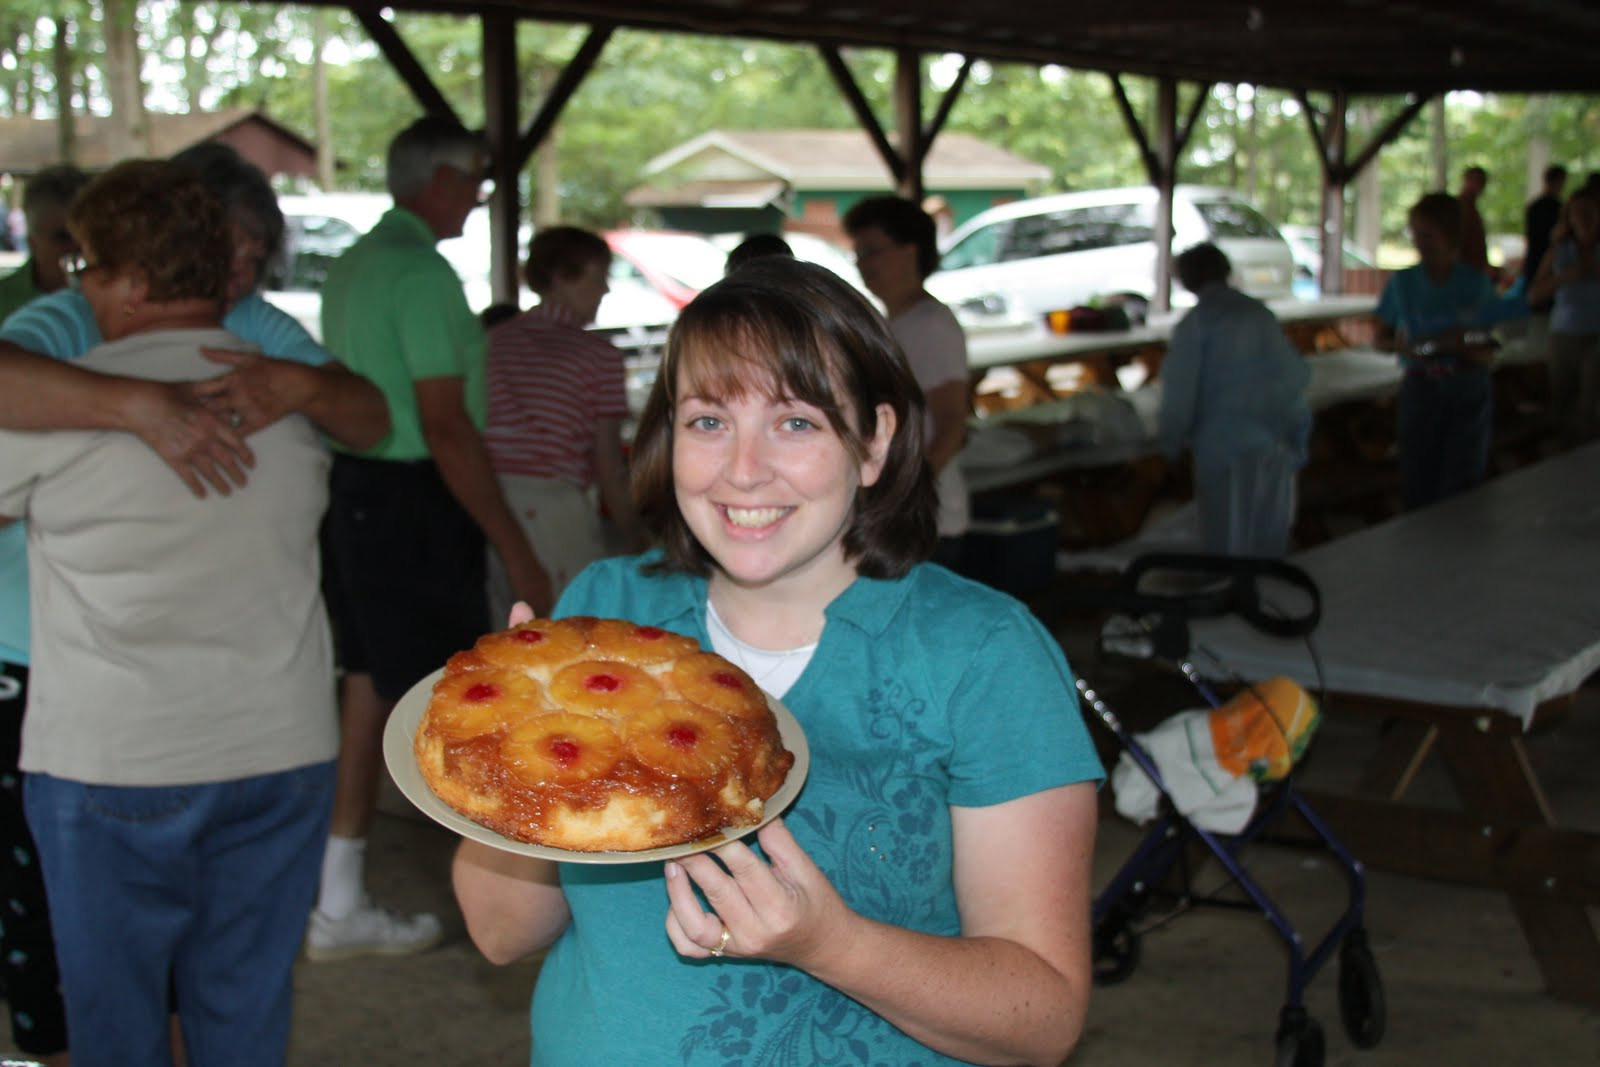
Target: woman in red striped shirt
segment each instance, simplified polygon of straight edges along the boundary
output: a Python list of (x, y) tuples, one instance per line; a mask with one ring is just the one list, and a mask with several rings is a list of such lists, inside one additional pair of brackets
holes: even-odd
[[(627, 415), (624, 366), (620, 352), (603, 337), (587, 331), (607, 290), (611, 253), (603, 238), (587, 230), (564, 226), (540, 230), (531, 242), (524, 277), (541, 302), (529, 311), (495, 325), (488, 335), (488, 419), (484, 439), (504, 494), (546, 568), (556, 595), (584, 566), (608, 552), (591, 489), (595, 488), (622, 536), (618, 551), (637, 552), (645, 546), (629, 486), (620, 430)], [(492, 618), (505, 619), (513, 599), (504, 568), (491, 549), (489, 563)]]

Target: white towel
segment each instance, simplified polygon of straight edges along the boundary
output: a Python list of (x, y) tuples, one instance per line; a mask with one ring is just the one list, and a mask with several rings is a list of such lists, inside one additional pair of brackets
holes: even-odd
[[(1259, 796), (1256, 782), (1247, 776), (1237, 777), (1221, 767), (1216, 757), (1207, 709), (1195, 709), (1174, 714), (1151, 731), (1134, 736), (1150, 755), (1177, 810), (1197, 826), (1212, 832), (1238, 833), (1252, 817)], [(1146, 823), (1159, 813), (1160, 792), (1147, 774), (1124, 751), (1111, 773), (1116, 811), (1137, 823)]]

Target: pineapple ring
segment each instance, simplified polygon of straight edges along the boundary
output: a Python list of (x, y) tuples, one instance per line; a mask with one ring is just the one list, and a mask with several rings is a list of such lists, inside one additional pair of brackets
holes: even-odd
[(571, 785), (604, 776), (623, 757), (623, 740), (608, 723), (595, 717), (563, 712), (555, 712), (523, 721), (511, 729), (500, 748), (509, 773), (526, 782), (536, 785), (550, 784)]
[(619, 619), (601, 619), (595, 621), (589, 632), (590, 649), (603, 653), (602, 658), (619, 660), (640, 667), (669, 662), (682, 656), (699, 652), (700, 646), (694, 639), (652, 626), (642, 626)]
[(684, 699), (710, 708), (737, 719), (758, 720), (770, 715), (765, 695), (747, 673), (720, 656), (703, 652), (681, 657), (670, 672), (670, 682)]
[(439, 710), (431, 719), (430, 728), (456, 741), (494, 732), (549, 706), (540, 688), (534, 680), (519, 672), (493, 669), (480, 669), (442, 677), (433, 689), (433, 699)]
[(551, 699), (565, 711), (585, 715), (608, 714), (620, 717), (628, 717), (652, 706), (664, 697), (662, 687), (654, 678), (640, 668), (614, 660), (584, 660), (559, 670), (550, 681), (549, 691)]
[(501, 632), (485, 635), (476, 642), (474, 650), (488, 666), (513, 669), (552, 668), (568, 662), (583, 654), (587, 639), (581, 628), (567, 621), (533, 620)]
[(728, 719), (705, 708), (679, 701), (664, 701), (629, 720), (624, 735), (629, 754), (654, 769), (682, 778), (709, 778), (729, 766), (736, 758), (734, 729)]

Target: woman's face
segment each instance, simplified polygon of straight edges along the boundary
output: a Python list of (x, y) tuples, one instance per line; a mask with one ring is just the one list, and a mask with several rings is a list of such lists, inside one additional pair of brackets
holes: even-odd
[(1455, 236), (1447, 233), (1425, 216), (1413, 214), (1407, 219), (1413, 245), (1424, 264), (1434, 265), (1447, 263), (1455, 259), (1457, 252)]
[(865, 462), (856, 460), (819, 408), (799, 400), (774, 398), (751, 388), (745, 395), (718, 399), (689, 395), (688, 382), (680, 371), (674, 431), (673, 467), (676, 501), (690, 529), (727, 578), (745, 587), (820, 593), (830, 598), (855, 579), (855, 568), (846, 558), (841, 544), (853, 514), (857, 489), (877, 482), (894, 428), (893, 408), (881, 404)]
[(264, 243), (254, 228), (235, 216), (230, 216), (230, 241), (232, 253), (225, 305), (230, 308), (256, 288), (259, 282), (267, 251)]
[(918, 271), (918, 251), (915, 243), (898, 243), (879, 226), (869, 226), (852, 235), (855, 260), (865, 286), (882, 301), (892, 301), (907, 292), (920, 291), (923, 281)]

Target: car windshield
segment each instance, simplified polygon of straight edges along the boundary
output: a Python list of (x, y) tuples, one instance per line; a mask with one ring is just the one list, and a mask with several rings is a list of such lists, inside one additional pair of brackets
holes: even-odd
[(1207, 201), (1195, 200), (1194, 207), (1204, 219), (1212, 239), (1275, 238), (1281, 236), (1274, 224), (1253, 208), (1241, 202), (1230, 200), (1219, 200)]
[(722, 279), (726, 256), (710, 241), (696, 235), (636, 231), (626, 237), (626, 246), (629, 254), (688, 288), (699, 291)]
[(1009, 233), (1003, 258), (1009, 260), (1023, 259), (1133, 244), (1151, 240), (1153, 231), (1150, 209), (1145, 204), (1122, 203), (1088, 207), (1018, 218)]

